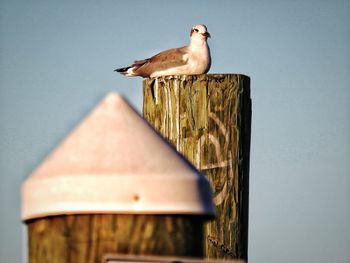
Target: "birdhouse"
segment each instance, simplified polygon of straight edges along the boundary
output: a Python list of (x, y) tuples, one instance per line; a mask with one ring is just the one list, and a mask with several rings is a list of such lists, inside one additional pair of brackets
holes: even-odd
[(190, 256), (202, 256), (203, 220), (214, 215), (214, 207), (212, 203), (211, 189), (208, 180), (180, 155), (120, 96), (111, 92), (71, 133), (43, 162), (22, 185), (22, 219), (28, 226), (29, 262), (100, 262), (106, 253)]

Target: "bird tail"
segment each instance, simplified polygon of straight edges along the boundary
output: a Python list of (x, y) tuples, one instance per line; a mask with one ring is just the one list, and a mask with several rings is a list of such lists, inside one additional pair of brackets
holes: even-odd
[(120, 73), (124, 75), (127, 75), (128, 74), (128, 70), (132, 67), (129, 66), (128, 67), (118, 68), (113, 71)]
[(114, 71), (118, 72), (126, 76), (137, 76), (139, 75), (137, 71), (136, 73), (137, 69), (138, 69), (148, 61), (150, 59), (144, 59), (146, 60), (133, 61), (135, 62), (131, 65), (126, 67), (115, 69)]

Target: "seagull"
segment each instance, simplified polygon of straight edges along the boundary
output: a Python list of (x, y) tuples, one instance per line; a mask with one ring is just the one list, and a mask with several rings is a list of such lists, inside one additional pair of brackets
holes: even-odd
[(150, 58), (141, 60), (137, 60), (129, 66), (113, 70), (127, 76), (140, 76), (144, 78), (153, 78), (172, 75), (194, 75), (207, 73), (210, 70), (211, 62), (210, 50), (206, 40), (211, 37), (205, 25), (201, 24), (191, 27), (190, 38), (190, 44), (187, 46), (166, 50), (153, 56)]

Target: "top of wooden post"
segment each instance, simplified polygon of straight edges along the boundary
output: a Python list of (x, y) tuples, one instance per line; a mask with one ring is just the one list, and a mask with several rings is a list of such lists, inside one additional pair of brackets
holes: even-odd
[(198, 172), (165, 141), (158, 134), (123, 98), (114, 93), (110, 93), (54, 151), (47, 158), (22, 185), (22, 219), (25, 220), (52, 215), (86, 213), (123, 213), (132, 214), (136, 213), (163, 214), (200, 214), (213, 215), (214, 211), (209, 183), (205, 177)]
[(247, 75), (235, 73), (217, 73), (213, 74), (209, 74), (189, 75), (176, 75), (164, 76), (156, 78), (145, 78), (142, 83), (150, 83), (156, 80), (161, 81), (177, 80), (182, 81), (196, 81), (194, 80), (208, 81), (212, 80), (213, 81), (221, 81), (228, 78), (232, 78), (236, 79), (237, 78), (241, 78), (245, 80), (250, 80), (250, 77)]

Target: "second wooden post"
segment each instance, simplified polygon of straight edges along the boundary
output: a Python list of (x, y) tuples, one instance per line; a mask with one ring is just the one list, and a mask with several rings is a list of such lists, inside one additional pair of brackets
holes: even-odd
[(125, 257), (129, 254), (146, 256), (203, 257), (203, 222), (214, 215), (210, 185), (206, 177), (196, 170), (164, 141), (133, 109), (123, 98), (112, 92), (92, 111), (22, 184), (22, 218), (28, 228), (28, 263), (92, 263), (101, 262), (111, 254)]
[(238, 258), (247, 259), (248, 233), (248, 208), (250, 132), (251, 117), (250, 80), (247, 76), (233, 74), (213, 74), (209, 75), (187, 76), (174, 76), (143, 80), (143, 114), (146, 119), (186, 157), (201, 171), (207, 175), (212, 185), (217, 214), (217, 218), (206, 225), (205, 236), (205, 255), (209, 258)]

